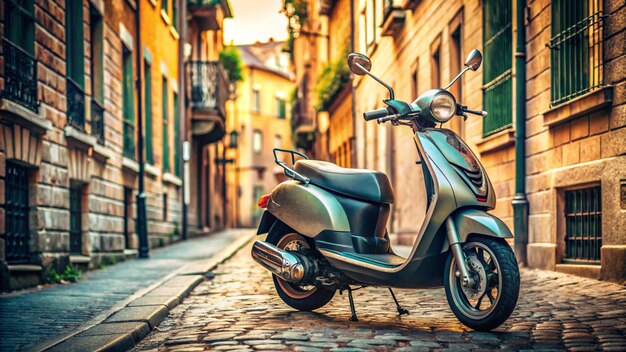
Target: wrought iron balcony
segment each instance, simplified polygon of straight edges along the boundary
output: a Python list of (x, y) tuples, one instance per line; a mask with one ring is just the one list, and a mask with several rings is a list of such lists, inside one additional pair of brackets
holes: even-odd
[(5, 82), (4, 89), (0, 94), (1, 97), (10, 100), (19, 104), (34, 112), (38, 112), (39, 103), (37, 99), (37, 61), (34, 57), (5, 38), (4, 37), (3, 42), (4, 68), (4, 74)]
[(91, 99), (91, 135), (94, 136), (99, 144), (104, 145), (105, 138), (104, 115), (104, 109), (95, 99)]
[(405, 20), (405, 11), (400, 5), (395, 3), (397, 1), (391, 0), (384, 0), (383, 5), (383, 13), (382, 36), (394, 36), (404, 24)]
[(71, 78), (67, 77), (66, 81), (67, 83), (67, 90), (66, 94), (67, 98), (67, 124), (81, 131), (85, 132), (85, 96), (84, 92), (78, 83), (74, 82)]
[(225, 103), (229, 97), (229, 93), (230, 83), (226, 73), (219, 62), (215, 61), (192, 61), (187, 63), (187, 67), (190, 97), (189, 104), (192, 110), (192, 131), (195, 136), (205, 138), (207, 143), (221, 139), (225, 135), (224, 124), (224, 120), (226, 116)]
[(213, 30), (218, 30), (222, 28), (223, 19), (226, 17), (233, 17), (227, 0), (187, 0), (187, 7), (192, 23), (196, 25), (200, 31)]
[(225, 117), (225, 103), (228, 98), (228, 93), (230, 84), (225, 71), (217, 61), (193, 61), (188, 63), (189, 80), (191, 85), (191, 95), (190, 106), (194, 111), (207, 112), (218, 112), (222, 118)]

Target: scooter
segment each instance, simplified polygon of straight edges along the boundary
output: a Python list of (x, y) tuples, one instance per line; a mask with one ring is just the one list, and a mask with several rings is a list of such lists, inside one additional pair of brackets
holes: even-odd
[[(444, 287), (448, 303), (456, 317), (464, 324), (476, 330), (489, 331), (501, 325), (513, 312), (519, 295), (520, 279), (517, 261), (506, 239), (514, 237), (505, 223), (487, 211), (495, 208), (496, 195), (484, 168), (465, 142), (456, 133), (440, 126), (456, 115), (467, 117), (467, 113), (486, 117), (487, 112), (471, 110), (455, 101), (455, 97), (446, 90), (468, 70), (476, 71), (481, 66), (482, 54), (474, 49), (468, 56), (463, 70), (444, 88), (428, 90), (411, 103), (395, 100), (392, 88), (370, 72), (371, 62), (367, 56), (357, 53), (348, 54), (347, 60), (350, 70), (357, 75), (368, 75), (388, 89), (390, 98), (383, 101), (387, 107), (363, 113), (364, 120), (412, 128), (425, 183), (427, 209), (425, 218), (408, 258), (397, 256), (391, 247), (386, 227), (395, 194), (385, 173), (371, 170), (342, 168), (330, 162), (311, 160), (300, 152), (281, 149), (274, 149), (275, 160), (290, 179), (277, 185), (270, 194), (259, 198), (259, 206), (265, 209), (258, 228), (258, 235), (267, 234), (265, 241), (257, 240), (253, 245), (251, 254), (255, 261), (271, 272), (277, 293), (286, 304), (298, 310), (308, 311), (324, 307), (338, 291), (348, 291), (352, 320), (357, 321), (352, 292), (360, 286), (388, 287), (400, 315), (409, 313), (398, 302), (391, 288), (407, 288), (412, 289)], [(291, 155), (291, 165), (279, 158), (284, 152)]]

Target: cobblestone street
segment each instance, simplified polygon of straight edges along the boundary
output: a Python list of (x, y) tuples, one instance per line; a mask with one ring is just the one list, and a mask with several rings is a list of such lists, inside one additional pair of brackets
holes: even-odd
[(313, 313), (297, 312), (285, 305), (275, 293), (270, 274), (259, 267), (250, 257), (248, 245), (214, 271), (215, 279), (200, 284), (183, 303), (173, 310), (163, 323), (136, 347), (133, 351), (274, 350), (318, 351), (324, 350), (339, 351), (384, 350), (406, 351), (447, 350), (480, 350), (569, 349), (574, 351), (601, 350), (626, 350), (626, 288), (619, 285), (546, 271), (522, 270), (522, 290), (516, 311), (508, 321), (494, 332), (488, 333), (471, 331), (456, 320), (448, 307), (443, 289), (415, 291), (397, 290), (400, 303), (411, 312), (409, 316), (398, 317), (391, 297), (385, 289), (369, 288), (355, 292), (355, 302), (360, 322), (348, 322), (349, 308), (347, 294), (335, 296), (329, 305)]

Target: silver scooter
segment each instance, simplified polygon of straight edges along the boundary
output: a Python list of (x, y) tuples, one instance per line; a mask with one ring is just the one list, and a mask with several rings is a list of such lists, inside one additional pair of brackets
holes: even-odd
[[(284, 302), (295, 309), (307, 311), (322, 307), (330, 301), (337, 290), (348, 291), (351, 311), (351, 320), (357, 320), (352, 294), (356, 286), (388, 287), (400, 315), (409, 313), (398, 302), (391, 288), (423, 288), (444, 287), (448, 303), (456, 317), (464, 324), (476, 330), (491, 330), (503, 323), (514, 310), (519, 295), (520, 277), (516, 259), (505, 239), (514, 237), (502, 220), (486, 212), (495, 207), (496, 195), (483, 166), (470, 149), (456, 133), (440, 126), (456, 114), (467, 118), (467, 113), (486, 116), (487, 112), (470, 110), (457, 102), (447, 89), (468, 70), (477, 71), (482, 61), (482, 54), (474, 49), (468, 56), (464, 68), (446, 88), (427, 91), (410, 104), (394, 99), (394, 93), (391, 87), (370, 73), (371, 63), (368, 57), (357, 53), (348, 54), (348, 65), (355, 75), (368, 75), (389, 89), (390, 99), (384, 100), (386, 107), (364, 113), (364, 120), (412, 128), (425, 183), (427, 209), (425, 219), (407, 259), (395, 254), (390, 245), (386, 227), (395, 194), (385, 173), (371, 170), (343, 168), (329, 162), (310, 160), (300, 152), (274, 149), (275, 160), (291, 179), (280, 184), (259, 200), (259, 206), (265, 209), (257, 231), (259, 235), (268, 233), (265, 241), (259, 240), (253, 244), (252, 257), (271, 272), (277, 293)], [(277, 156), (285, 153), (291, 156), (291, 166)]]

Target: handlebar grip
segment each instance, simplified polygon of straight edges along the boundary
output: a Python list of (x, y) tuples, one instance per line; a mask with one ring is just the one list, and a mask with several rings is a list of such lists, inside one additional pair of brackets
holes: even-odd
[(363, 118), (367, 121), (374, 120), (376, 119), (385, 117), (391, 113), (388, 108), (381, 108), (376, 110), (368, 111), (363, 113)]

